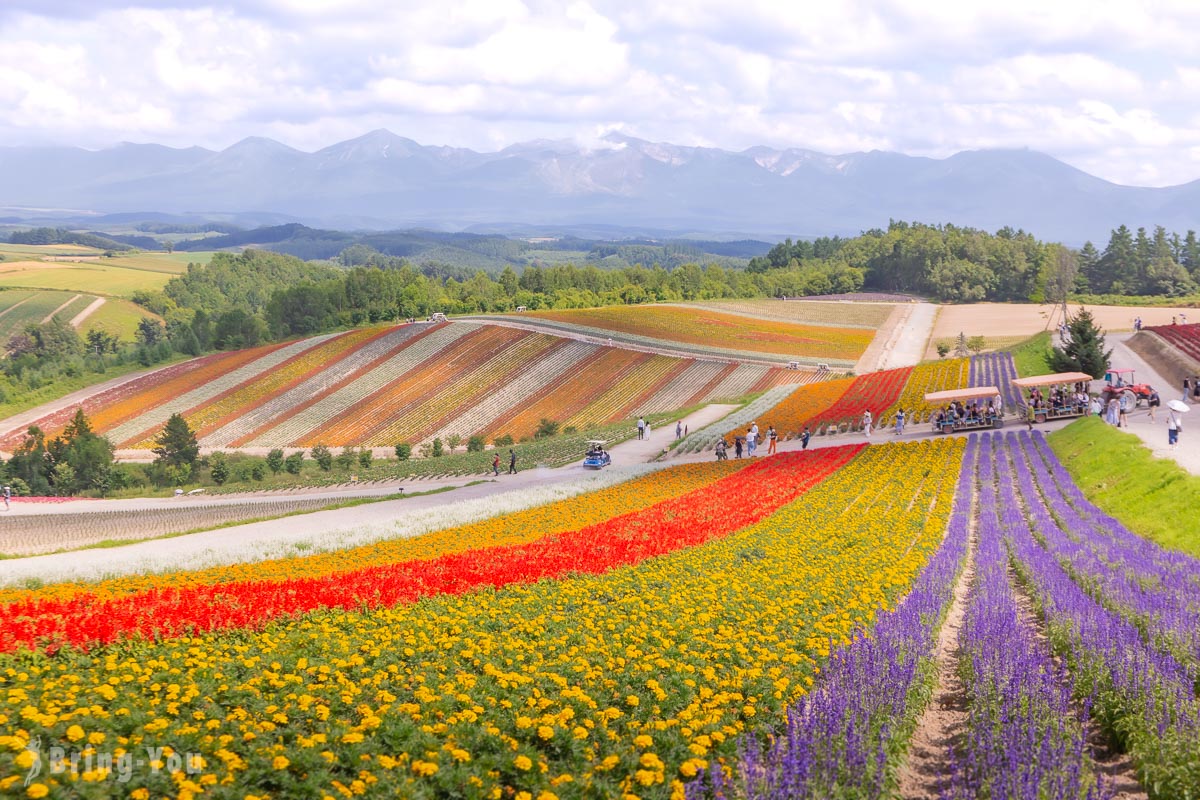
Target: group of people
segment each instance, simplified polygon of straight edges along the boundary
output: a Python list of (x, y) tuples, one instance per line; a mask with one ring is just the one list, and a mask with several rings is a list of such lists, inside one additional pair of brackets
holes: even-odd
[(980, 399), (968, 404), (956, 399), (943, 408), (936, 411), (932, 418), (933, 430), (941, 430), (947, 426), (955, 428), (966, 426), (989, 425), (994, 423), (1001, 415), (1001, 409), (995, 400), (988, 400), (985, 405)]
[(1060, 385), (1050, 387), (1048, 394), (1042, 392), (1041, 387), (1034, 387), (1030, 389), (1028, 401), (1029, 408), (1036, 410), (1073, 411), (1086, 414), (1088, 410), (1089, 398), (1086, 385), (1082, 383), (1076, 383), (1071, 387)]
[[(778, 431), (770, 424), (765, 432), (760, 432), (757, 422), (753, 422), (744, 434), (738, 434), (733, 437), (733, 445), (736, 459), (741, 459), (744, 453), (749, 457), (755, 456), (760, 442), (764, 439), (767, 441), (767, 455), (777, 452)], [(717, 460), (727, 460), (729, 445), (723, 436), (718, 442), (715, 449)], [(802, 447), (806, 449), (810, 435), (807, 426), (801, 436)]]
[[(509, 449), (509, 463), (508, 474), (517, 474), (516, 463), (517, 459), (514, 449)], [(493, 455), (492, 466), (493, 472), (495, 476), (499, 476), (499, 471), (501, 459), (498, 451)]]

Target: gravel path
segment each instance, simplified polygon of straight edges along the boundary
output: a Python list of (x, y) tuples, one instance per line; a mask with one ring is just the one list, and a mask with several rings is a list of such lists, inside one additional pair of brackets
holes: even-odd
[(72, 318), (69, 324), (73, 327), (78, 329), (88, 318), (107, 302), (107, 299), (103, 297), (98, 297)]
[(916, 365), (923, 359), (926, 346), (938, 314), (939, 306), (929, 303), (911, 304), (908, 317), (896, 332), (894, 341), (886, 342), (876, 369), (890, 369)]

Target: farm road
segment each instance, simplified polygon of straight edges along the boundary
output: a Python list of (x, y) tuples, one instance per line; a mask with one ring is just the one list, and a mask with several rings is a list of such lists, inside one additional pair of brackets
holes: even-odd
[[(574, 481), (592, 474), (581, 466), (581, 461), (558, 469), (532, 468), (518, 461), (518, 475), (502, 475), (471, 486), (463, 486), (473, 478), (466, 476), (418, 482), (414, 487), (422, 491), (446, 486), (457, 486), (453, 491), (323, 511), (102, 549), (92, 549), (0, 560), (0, 582), (75, 574), (79, 569), (91, 574), (125, 574), (154, 568), (154, 564), (207, 563), (234, 563), (253, 545), (274, 548), (281, 555), (294, 554), (294, 543), (338, 538), (338, 534), (368, 527), (381, 528), (415, 512), (437, 509), (514, 490)], [(331, 502), (366, 496), (384, 496), (395, 492), (398, 483), (359, 489), (317, 489), (310, 492), (261, 493), (212, 497), (139, 498), (124, 500), (86, 500), (57, 504), (13, 503), (11, 514), (44, 514), (47, 523), (38, 542), (42, 550), (55, 548), (55, 514), (121, 510), (134, 514), (152, 509), (244, 505), (249, 502), (277, 503), (281, 496), (297, 501), (325, 499)], [(674, 437), (674, 425), (654, 429), (646, 441), (633, 440), (611, 447), (614, 464), (644, 464), (668, 445)], [(710, 404), (682, 420), (691, 429), (702, 427), (728, 414), (735, 406)], [(95, 541), (114, 538), (111, 530), (96, 531)], [(69, 546), (79, 547), (88, 543), (75, 537)]]

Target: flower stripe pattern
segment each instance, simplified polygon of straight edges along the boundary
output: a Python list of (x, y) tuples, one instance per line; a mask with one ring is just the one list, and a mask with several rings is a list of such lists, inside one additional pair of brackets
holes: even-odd
[[(481, 587), (558, 577), (568, 572), (597, 573), (726, 535), (758, 521), (792, 500), (857, 455), (860, 445), (763, 460), (679, 498), (586, 527), (521, 544), (501, 545), (445, 554), (432, 559), (374, 566), (316, 577), (223, 582), (218, 584), (156, 589), (107, 601), (85, 594), (64, 601), (38, 600), (9, 604), (6, 622), (0, 624), (0, 651), (41, 644), (51, 650), (62, 645), (88, 646), (136, 635), (176, 636), (186, 631), (258, 625), (281, 615), (303, 613), (326, 607), (389, 606), (439, 594), (457, 594)], [(727, 500), (753, 490), (756, 502), (728, 506)]]

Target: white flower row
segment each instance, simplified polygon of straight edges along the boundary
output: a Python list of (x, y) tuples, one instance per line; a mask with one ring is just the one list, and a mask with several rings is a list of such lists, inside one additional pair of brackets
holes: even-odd
[(748, 428), (752, 422), (761, 420), (765, 423), (760, 426), (760, 432), (765, 432), (767, 420), (763, 419), (764, 415), (790, 395), (794, 390), (795, 386), (783, 385), (771, 389), (750, 403), (707, 426), (691, 433), (677, 445), (676, 450), (679, 454), (698, 452), (712, 448), (720, 438), (737, 429)]
[(317, 346), (339, 334), (331, 333), (302, 340), (277, 349), (153, 408), (144, 411), (136, 417), (107, 431), (108, 438), (115, 443), (124, 443), (136, 437), (139, 441), (145, 433), (161, 426), (175, 413), (183, 413), (208, 402), (223, 393), (257, 377), (296, 355)]
[(477, 329), (479, 325), (457, 322), (433, 332), (401, 351), (378, 367), (322, 398), (307, 409), (256, 437), (248, 446), (255, 447), (276, 447), (289, 446), (320, 425), (333, 419), (364, 399), (379, 391), (448, 345)]
[(712, 398), (731, 398), (738, 397), (749, 392), (752, 386), (765, 376), (769, 368), (760, 365), (748, 364), (741, 365), (712, 390), (710, 394)]
[(453, 433), (465, 437), (476, 433), (489, 434), (494, 432), (483, 429), (490, 423), (514, 407), (519, 405), (567, 372), (599, 349), (597, 345), (576, 341), (568, 341), (551, 356), (537, 360), (525, 371), (513, 374), (511, 378), (503, 387), (484, 398), (480, 402), (434, 433), (430, 438), (446, 438)]
[(407, 325), (397, 328), (346, 355), (291, 389), (268, 401), (248, 410), (239, 417), (204, 437), (200, 443), (206, 447), (227, 447), (242, 437), (248, 435), (290, 409), (317, 395), (323, 394), (327, 387), (340, 381), (362, 368), (414, 336), (426, 330), (425, 326)]
[(727, 365), (719, 362), (695, 361), (687, 370), (653, 396), (644, 406), (645, 413), (653, 413), (673, 410), (686, 406), (692, 398), (700, 392), (724, 370)]
[(437, 506), (408, 511), (403, 510), (409, 501), (401, 501), (395, 519), (350, 528), (325, 530), (314, 536), (300, 520), (292, 526), (275, 525), (270, 536), (256, 533), (254, 538), (227, 535), (238, 528), (192, 534), (165, 542), (155, 541), (121, 547), (7, 560), (0, 566), (0, 585), (14, 585), (33, 579), (49, 582), (70, 581), (92, 581), (132, 574), (150, 574), (184, 569), (193, 570), (238, 563), (247, 563), (334, 551), (386, 540), (409, 538), (522, 510), (613, 486), (670, 465), (662, 464), (638, 464), (611, 467), (583, 478), (524, 487), (467, 500), (456, 500), (454, 491), (437, 497), (444, 498)]

